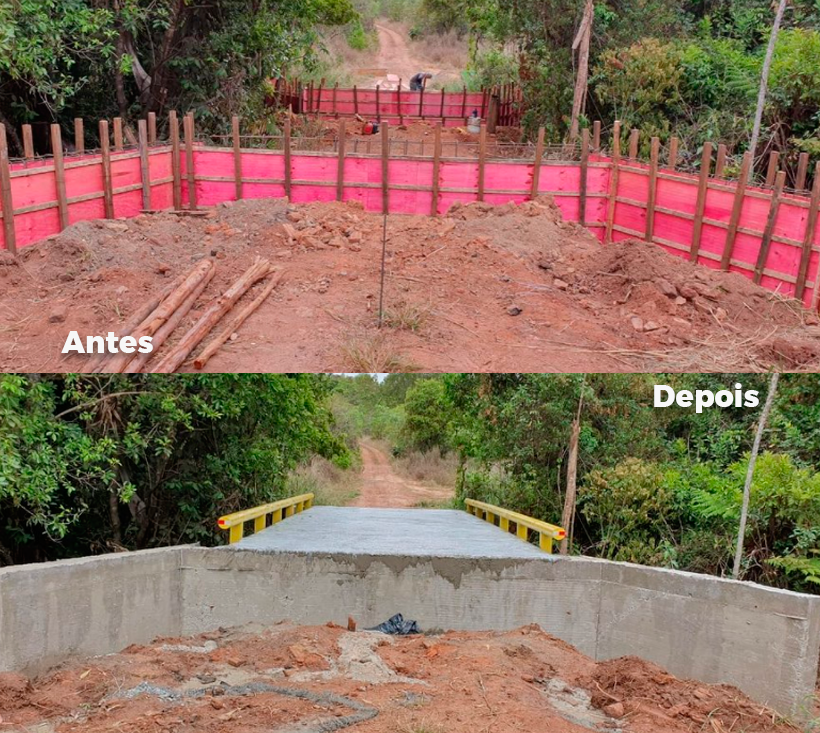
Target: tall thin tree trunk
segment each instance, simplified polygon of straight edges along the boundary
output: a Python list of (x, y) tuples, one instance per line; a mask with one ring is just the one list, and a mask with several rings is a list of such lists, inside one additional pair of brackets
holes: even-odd
[(751, 453), (745, 481), (741, 514), (732, 577), (738, 579), (742, 559), (750, 496), (750, 490), (761, 440), (772, 406), (779, 379), (779, 373), (775, 372), (771, 376), (767, 397), (759, 421)]
[(578, 50), (578, 64), (574, 94), (569, 137), (570, 142), (576, 141), (579, 133), (580, 117), (584, 110), (587, 94), (588, 80), (590, 43), (594, 11), (594, 5), (593, 0), (586, 0), (583, 18), (572, 47), (573, 51)]
[(580, 419), (583, 403), (583, 384), (576, 415), (572, 423), (569, 447), (569, 453), (567, 467), (567, 482), (565, 500), (562, 515), (562, 527), (566, 530), (567, 534), (560, 544), (560, 554), (567, 554), (571, 543), (572, 529), (574, 522), (577, 492), (576, 480), (577, 474), (578, 445), (580, 430)]

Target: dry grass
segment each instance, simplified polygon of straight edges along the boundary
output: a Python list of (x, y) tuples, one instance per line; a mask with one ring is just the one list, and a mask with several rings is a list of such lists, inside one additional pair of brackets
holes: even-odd
[(440, 486), (451, 487), (455, 486), (458, 464), (457, 456), (452, 452), (443, 457), (438, 447), (426, 452), (414, 451), (394, 460), (394, 465), (398, 473), (420, 483), (434, 484)]
[(398, 330), (405, 330), (417, 333), (422, 330), (431, 313), (431, 309), (426, 306), (422, 306), (411, 303), (400, 302), (384, 311), (384, 325), (390, 328)]
[(329, 461), (319, 456), (314, 456), (308, 464), (299, 467), (291, 473), (287, 480), (286, 487), (290, 496), (305, 493), (315, 493), (315, 504), (331, 506), (342, 506), (347, 504), (358, 496), (359, 492), (360, 474), (353, 469), (345, 470), (339, 468)]
[(379, 373), (403, 371), (415, 371), (413, 367), (402, 357), (390, 343), (385, 333), (378, 331), (374, 333), (367, 332), (350, 336), (340, 345), (340, 350), (345, 366), (350, 372), (361, 373)]
[(411, 53), (416, 57), (426, 59), (432, 67), (440, 68), (447, 71), (460, 71), (467, 67), (469, 59), (469, 50), (465, 39), (460, 39), (454, 30), (443, 34), (436, 34), (424, 35), (417, 39), (410, 42)]

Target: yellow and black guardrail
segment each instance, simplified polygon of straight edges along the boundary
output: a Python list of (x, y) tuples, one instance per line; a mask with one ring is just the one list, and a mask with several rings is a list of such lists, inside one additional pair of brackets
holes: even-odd
[(245, 523), (253, 521), (253, 533), (264, 530), (268, 525), (268, 517), (271, 516), (271, 524), (277, 523), (288, 517), (312, 507), (315, 496), (311, 493), (307, 493), (226, 515), (218, 519), (219, 528), (229, 530), (229, 543), (232, 544), (243, 539)]
[(554, 539), (560, 541), (566, 538), (566, 530), (562, 528), (504, 508), (467, 498), (465, 502), (467, 512), (493, 524), (506, 532), (511, 532), (511, 524), (515, 525), (515, 533), (518, 538), (529, 542), (529, 531), (533, 530), (539, 534), (539, 548), (547, 552), (552, 552)]

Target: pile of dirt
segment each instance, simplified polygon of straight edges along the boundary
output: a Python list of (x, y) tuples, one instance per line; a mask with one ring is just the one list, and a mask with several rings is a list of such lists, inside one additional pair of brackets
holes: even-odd
[(311, 733), (344, 729), (365, 733), (393, 733), (404, 730), (467, 733), (482, 729), (504, 732), (549, 730), (555, 733), (583, 733), (588, 730), (654, 733), (660, 729), (671, 733), (707, 729), (716, 733), (738, 729), (751, 733), (784, 733), (795, 730), (733, 688), (679, 680), (653, 665), (630, 657), (597, 664), (535, 625), (507, 632), (450, 632), (397, 638), (371, 632), (350, 632), (332, 623), (322, 627), (298, 627), (285, 623), (270, 627), (253, 625), (181, 639), (160, 639), (150, 645), (128, 647), (123, 653), (74, 662), (30, 681), (17, 675), (0, 675), (1, 729), (19, 733), (18, 726), (39, 724), (53, 733), (101, 733), (116, 730), (128, 733), (204, 731), (208, 733), (295, 730)]

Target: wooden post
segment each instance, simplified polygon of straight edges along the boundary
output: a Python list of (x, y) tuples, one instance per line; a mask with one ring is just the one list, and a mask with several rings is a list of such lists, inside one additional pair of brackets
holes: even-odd
[(109, 129), (109, 125), (107, 120), (100, 120), (98, 124), (101, 153), (101, 158), (103, 185), (104, 210), (106, 219), (113, 219), (115, 216), (114, 211), (111, 163), (111, 155)]
[(762, 240), (754, 273), (753, 280), (755, 284), (759, 284), (767, 261), (773, 234), (776, 223), (781, 198), (785, 184), (786, 175), (785, 171), (779, 171), (776, 175), (774, 190), (771, 199), (770, 208), (767, 221)]
[(114, 151), (118, 152), (123, 150), (123, 125), (122, 118), (116, 116), (113, 120)]
[(530, 198), (534, 199), (538, 196), (538, 192), (540, 183), (540, 174), (543, 156), (544, 146), (545, 131), (544, 127), (540, 127), (538, 133), (534, 160), (531, 178), (531, 185)]
[(354, 113), (355, 117), (359, 115), (358, 94), (357, 87), (354, 83), (353, 90)]
[(172, 158), (173, 198), (174, 210), (178, 211), (182, 209), (181, 175), (180, 141), (178, 120), (176, 111), (169, 111), (169, 133), (172, 149)]
[(485, 119), (485, 116), (487, 112), (487, 98), (488, 94), (493, 92), (482, 88), (482, 98), (480, 114), (481, 119)]
[(679, 139), (673, 136), (670, 140), (669, 148), (668, 167), (670, 170), (675, 171), (677, 166), (679, 147)]
[(658, 137), (652, 137), (651, 142), (650, 162), (647, 203), (645, 235), (646, 242), (652, 242), (654, 235), (654, 225), (657, 185), (660, 145), (660, 141)]
[(147, 211), (151, 211), (150, 166), (148, 152), (147, 122), (141, 119), (138, 122), (138, 136), (141, 174), (142, 196), (143, 209)]
[[(795, 289), (795, 298), (799, 300), (803, 297), (810, 259), (815, 238), (818, 216), (818, 211), (820, 207), (820, 162), (816, 164), (815, 171), (809, 208), (803, 240), (801, 259), (798, 272)], [(816, 288), (812, 295), (813, 309), (816, 310), (816, 306), (819, 288)], [(817, 273), (820, 274), (820, 266)]]
[(731, 257), (738, 229), (744, 201), (747, 184), (753, 160), (753, 155), (751, 151), (747, 151), (744, 155), (742, 164), (740, 177), (737, 183), (733, 208), (726, 237), (724, 249), (721, 259), (721, 270), (728, 271), (731, 261)]
[(445, 91), (442, 87), (441, 93), (440, 110), (440, 117), (442, 122), (444, 122), (445, 116), (444, 110), (445, 106)]
[(463, 85), (462, 100), (461, 115), (462, 119), (466, 119), (466, 98), (467, 94), (466, 85)]
[(285, 182), (284, 180), (285, 195), (290, 201), (292, 193), (292, 181), (291, 158), (292, 149), (291, 130), (291, 119), (289, 115), (285, 120), (284, 131), (284, 174)]
[(397, 103), (399, 119), (399, 125), (404, 126), (403, 115), (401, 97), (402, 80), (400, 78), (397, 90)]
[(609, 196), (607, 217), (605, 233), (605, 243), (609, 243), (612, 241), (618, 185), (620, 154), (620, 145), (621, 125), (620, 121), (615, 121), (613, 131), (612, 156), (609, 187)]
[(313, 93), (314, 89), (313, 85), (313, 81), (308, 82), (308, 91), (307, 89), (308, 96), (307, 113), (312, 113), (313, 109)]
[(420, 89), (419, 106), (419, 115), (423, 121), (424, 118), (424, 106), (423, 108), (424, 100), (425, 85), (426, 80), (422, 80), (421, 91)]
[(601, 146), (601, 121), (596, 119), (593, 123), (593, 128), (592, 147), (594, 151), (599, 151)]
[(148, 127), (147, 136), (148, 144), (152, 145), (156, 144), (157, 140), (157, 116), (155, 112), (148, 112)]
[(722, 178), (725, 166), (727, 151), (726, 144), (720, 143), (717, 149), (717, 153), (715, 171), (715, 178)]
[(376, 91), (376, 118), (379, 123), (381, 121), (380, 98), (380, 85), (377, 83), (375, 93)]
[(806, 182), (808, 169), (809, 157), (808, 153), (801, 153), (799, 157), (798, 166), (795, 182), (795, 189), (802, 191), (806, 189)]
[(382, 214), (389, 214), (389, 123), (385, 122), (381, 127), (381, 142), (382, 164)]
[(32, 129), (31, 124), (24, 124), (22, 127), (22, 133), (24, 157), (28, 160), (32, 160), (34, 157), (34, 151)]
[(770, 154), (765, 184), (768, 188), (774, 185), (776, 174), (778, 170), (779, 160), (779, 153), (773, 150)]
[(69, 224), (68, 206), (67, 202), (65, 180), (64, 160), (60, 126), (57, 124), (52, 124), (50, 129), (52, 152), (54, 164), (56, 190), (59, 215), (60, 231), (64, 230)]
[(243, 184), (241, 143), (240, 130), (240, 119), (235, 114), (232, 118), (232, 138), (234, 162), (234, 172), (235, 194), (236, 201), (243, 199)]
[(345, 158), (346, 136), (346, 121), (342, 118), (339, 122), (338, 133), (338, 161), (337, 165), (336, 198), (337, 201), (342, 201), (344, 192)]
[(188, 184), (188, 189), (189, 209), (193, 210), (197, 210), (197, 200), (194, 164), (194, 154), (193, 147), (195, 130), (193, 112), (188, 112), (185, 116), (183, 121), (186, 155), (186, 172)]
[(710, 175), (712, 151), (712, 142), (705, 142), (703, 147), (702, 154), (694, 218), (692, 242), (690, 248), (690, 262), (697, 262), (699, 253), (705, 207), (706, 200), (708, 192), (708, 184)]
[(640, 134), (640, 130), (637, 128), (633, 128), (630, 134), (628, 156), (631, 159), (635, 160), (638, 156), (638, 151)]
[(324, 77), (320, 81), (318, 89), (317, 100), (316, 104), (315, 111), (317, 115), (321, 113), (321, 103), (322, 91), (324, 83)]
[(435, 217), (438, 213), (438, 204), (440, 185), (440, 163), (442, 143), (442, 124), (441, 122), (435, 126), (434, 139), (433, 167), (432, 174), (432, 188), (431, 215)]
[(334, 117), (338, 118), (337, 107), (337, 101), (338, 81), (334, 85), (332, 95), (332, 113)]
[(81, 154), (85, 152), (84, 123), (82, 118), (74, 118), (74, 153)]
[(4, 248), (16, 257), (17, 251), (13, 204), (10, 173), (10, 165), (7, 141), (6, 129), (4, 124), (0, 124), (0, 206), (3, 216)]
[(489, 96), (487, 111), (487, 116), (486, 123), (490, 134), (495, 134), (497, 125), (499, 120), (499, 101), (498, 97), (495, 93), (491, 93)]
[(586, 210), (588, 182), (588, 165), (590, 141), (590, 133), (589, 128), (585, 127), (582, 131), (581, 150), (580, 183), (579, 210), (579, 221), (582, 226), (586, 226)]
[(487, 139), (487, 127), (486, 123), (482, 123), (480, 128), (479, 149), (478, 172), (478, 182), (477, 201), (484, 201), (485, 175), (486, 151)]

